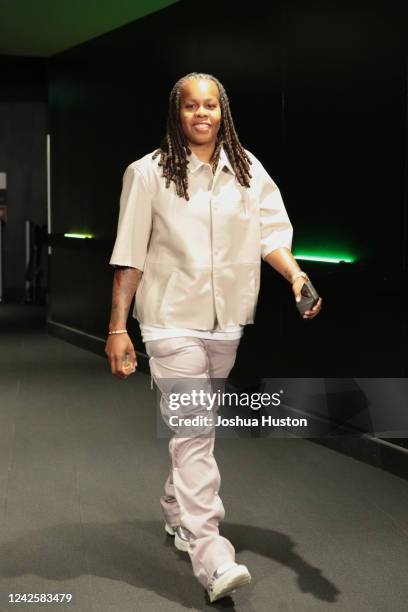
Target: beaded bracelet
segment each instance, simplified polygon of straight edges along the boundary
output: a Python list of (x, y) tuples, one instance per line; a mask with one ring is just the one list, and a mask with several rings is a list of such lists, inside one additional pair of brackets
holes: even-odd
[(120, 329), (122, 330), (118, 330), (108, 331), (109, 336), (111, 334), (116, 334), (127, 333), (127, 330), (125, 329)]

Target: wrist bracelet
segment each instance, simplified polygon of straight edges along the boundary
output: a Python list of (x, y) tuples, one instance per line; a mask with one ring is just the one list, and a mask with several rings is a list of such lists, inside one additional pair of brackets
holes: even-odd
[(126, 329), (120, 329), (122, 330), (118, 330), (108, 331), (108, 333), (109, 335), (114, 334), (128, 333)]
[(298, 271), (292, 278), (291, 282), (293, 286), (294, 279), (295, 281), (298, 277), (302, 276), (308, 280), (308, 275), (303, 271)]

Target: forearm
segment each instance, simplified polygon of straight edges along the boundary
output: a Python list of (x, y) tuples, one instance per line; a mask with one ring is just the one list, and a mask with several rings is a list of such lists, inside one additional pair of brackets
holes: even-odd
[(130, 305), (135, 294), (143, 273), (142, 271), (136, 268), (126, 267), (121, 268), (117, 268), (114, 273), (112, 293), (112, 305), (109, 326), (109, 330), (125, 329), (126, 327)]
[(264, 260), (283, 276), (290, 282), (292, 282), (293, 275), (302, 270), (301, 269), (296, 260), (289, 249), (285, 247), (281, 247), (274, 250), (265, 257)]

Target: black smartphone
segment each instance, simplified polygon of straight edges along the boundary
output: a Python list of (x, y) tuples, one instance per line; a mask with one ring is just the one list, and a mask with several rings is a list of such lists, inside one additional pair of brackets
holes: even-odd
[(303, 317), (306, 311), (311, 309), (319, 300), (319, 296), (313, 285), (309, 279), (303, 285), (301, 291), (301, 300), (298, 302), (296, 302), (296, 306), (301, 316)]

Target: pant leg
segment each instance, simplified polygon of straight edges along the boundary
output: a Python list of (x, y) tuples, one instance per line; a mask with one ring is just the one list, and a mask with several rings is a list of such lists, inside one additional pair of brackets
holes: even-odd
[(209, 361), (210, 375), (211, 379), (227, 379), (235, 363), (237, 350), (241, 339), (239, 338), (232, 340), (204, 340)]
[(174, 528), (180, 525), (180, 510), (175, 493), (173, 479), (173, 472), (170, 449), (169, 448), (170, 456), (170, 469), (164, 487), (164, 494), (160, 498), (160, 502), (166, 522), (172, 527)]
[[(194, 378), (206, 375), (202, 372), (204, 363), (200, 367), (194, 366), (194, 353), (202, 351), (202, 345), (194, 339), (185, 338), (181, 340), (177, 338), (170, 338), (161, 340), (149, 341), (145, 343), (147, 353), (150, 357), (149, 362), (151, 374), (162, 393), (162, 397), (160, 401), (160, 410), (164, 421), (168, 424), (169, 409), (165, 399), (165, 393), (168, 389), (167, 379), (194, 376)], [(160, 498), (160, 502), (165, 519), (170, 526), (175, 527), (182, 524), (180, 517), (180, 509), (175, 492), (173, 478), (173, 456), (174, 442), (173, 437), (169, 441), (170, 469), (164, 487), (164, 493)]]
[[(212, 383), (212, 388), (214, 393), (218, 392), (223, 393), (225, 389), (225, 383), (235, 363), (237, 351), (241, 338), (231, 340), (204, 340), (208, 357), (210, 376)], [(219, 407), (215, 404), (215, 410)]]
[[(237, 350), (241, 339), (229, 340), (211, 340), (203, 339), (208, 361), (208, 370), (210, 378), (213, 382), (211, 386), (213, 392), (224, 392), (225, 382), (235, 362)], [(230, 555), (225, 557), (214, 555), (213, 544), (214, 540), (213, 529), (208, 529), (205, 536), (193, 540), (190, 547), (190, 555), (195, 575), (205, 588), (215, 569), (225, 561), (235, 561), (235, 550), (231, 542), (227, 540), (230, 544), (229, 551)], [(219, 494), (221, 483), (221, 478), (214, 454), (215, 432), (213, 437), (211, 437), (207, 449), (215, 466), (217, 477), (213, 482), (213, 489), (215, 498), (213, 502), (215, 507), (218, 503), (222, 508), (222, 513), (218, 518), (216, 526), (216, 533), (219, 534), (219, 522), (225, 518), (225, 509)], [(215, 406), (212, 413), (215, 419), (217, 410)]]
[[(220, 487), (220, 475), (214, 456), (214, 435), (183, 438), (174, 435), (168, 444), (171, 457), (171, 469), (161, 501), (166, 520), (176, 520), (175, 502), (170, 499), (174, 494), (178, 507), (179, 523), (193, 534), (194, 538), (189, 551), (194, 573), (205, 588), (209, 579), (216, 568), (224, 562), (234, 560), (235, 550), (231, 543), (219, 534), (218, 525), (225, 515), (224, 507), (218, 492)], [(160, 390), (165, 390), (164, 378), (203, 378), (203, 382), (210, 383), (210, 370), (227, 376), (233, 364), (238, 341), (226, 341), (226, 345), (208, 353), (205, 339), (184, 337), (158, 340), (145, 343), (150, 359), (150, 367), (152, 375)], [(160, 406), (163, 413), (166, 409), (166, 402)]]

